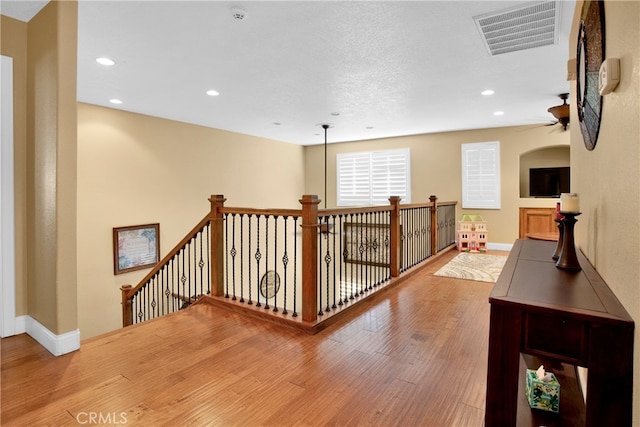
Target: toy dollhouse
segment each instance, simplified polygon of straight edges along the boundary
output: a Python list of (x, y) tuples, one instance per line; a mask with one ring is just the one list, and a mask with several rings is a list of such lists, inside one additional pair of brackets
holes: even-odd
[(486, 223), (481, 215), (476, 215), (464, 214), (458, 222), (458, 227), (456, 239), (457, 243), (457, 247), (459, 251), (468, 252), (487, 252), (486, 248), (488, 232)]

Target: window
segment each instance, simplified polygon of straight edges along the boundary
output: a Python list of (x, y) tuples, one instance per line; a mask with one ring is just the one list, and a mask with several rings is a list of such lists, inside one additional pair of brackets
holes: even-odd
[(389, 204), (389, 196), (400, 196), (403, 203), (410, 203), (410, 149), (390, 150), (371, 152), (337, 154), (337, 206), (353, 206), (384, 205)]
[(462, 208), (493, 209), (500, 209), (500, 149), (499, 141), (475, 143), (462, 144)]

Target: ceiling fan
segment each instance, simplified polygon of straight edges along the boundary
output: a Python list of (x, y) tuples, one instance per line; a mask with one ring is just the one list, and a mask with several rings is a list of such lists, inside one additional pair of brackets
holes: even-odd
[(567, 105), (567, 100), (569, 96), (569, 93), (563, 93), (558, 96), (563, 100), (563, 103), (559, 105), (548, 108), (548, 112), (550, 113), (556, 118), (556, 122), (551, 123), (550, 125), (561, 124), (564, 132), (565, 132), (570, 121), (570, 108), (568, 103)]

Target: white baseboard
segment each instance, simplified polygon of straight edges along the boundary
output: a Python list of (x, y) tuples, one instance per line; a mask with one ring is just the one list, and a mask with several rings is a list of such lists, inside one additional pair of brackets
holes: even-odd
[(80, 333), (78, 329), (59, 335), (55, 335), (31, 316), (25, 315), (16, 318), (16, 333), (23, 333), (25, 332), (55, 356), (59, 356), (80, 349)]
[(508, 251), (512, 250), (513, 244), (503, 243), (487, 243), (487, 249), (489, 250)]
[(28, 315), (21, 315), (23, 316), (19, 316), (15, 317), (14, 327), (14, 331), (13, 335), (22, 334), (22, 333), (26, 333), (26, 324)]

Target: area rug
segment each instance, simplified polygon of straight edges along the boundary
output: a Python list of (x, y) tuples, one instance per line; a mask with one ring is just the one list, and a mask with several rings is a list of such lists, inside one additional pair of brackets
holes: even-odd
[(433, 275), (438, 276), (462, 279), (495, 283), (505, 263), (507, 256), (494, 255), (479, 253), (470, 253), (462, 252), (441, 268)]

